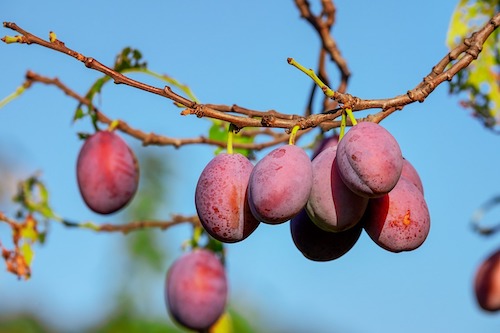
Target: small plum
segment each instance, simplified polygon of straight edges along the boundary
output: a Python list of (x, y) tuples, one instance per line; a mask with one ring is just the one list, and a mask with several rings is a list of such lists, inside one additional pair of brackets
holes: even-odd
[(204, 249), (199, 248), (183, 255), (174, 262), (167, 273), (165, 284), (165, 301), (170, 314), (176, 322), (189, 329), (201, 331), (206, 330), (218, 320), (220, 316), (224, 313), (227, 300), (228, 289), (226, 273), (222, 264), (214, 252)]
[(87, 138), (80, 151), (77, 162), (77, 180), (81, 195), (89, 208), (98, 213), (103, 214), (109, 214), (117, 211), (125, 206), (133, 197), (137, 191), (139, 178), (139, 169), (137, 160), (134, 154), (125, 141), (112, 131), (99, 131)]
[(476, 272), (474, 283), (474, 289), (477, 301), (480, 307), (485, 310), (491, 312), (495, 312), (500, 310), (500, 249), (494, 252), (480, 264)]

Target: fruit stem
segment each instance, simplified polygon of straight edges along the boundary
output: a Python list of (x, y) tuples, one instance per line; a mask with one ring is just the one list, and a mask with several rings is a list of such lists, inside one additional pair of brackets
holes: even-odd
[(299, 125), (295, 125), (292, 129), (289, 139), (289, 145), (294, 145), (297, 133), (300, 128), (300, 126)]
[(20, 96), (26, 90), (26, 86), (24, 85), (22, 85), (16, 89), (15, 92), (12, 93), (4, 98), (5, 99), (0, 100), (0, 108), (4, 107), (7, 104), (11, 101)]
[(232, 123), (229, 126), (228, 132), (227, 143), (227, 153), (229, 154), (233, 154), (234, 150), (233, 149), (233, 139), (235, 127)]
[(113, 120), (109, 125), (107, 129), (107, 130), (111, 132), (115, 130), (116, 130), (116, 129), (119, 125), (120, 121), (118, 120)]
[(202, 227), (198, 226), (197, 226), (195, 227), (194, 227), (192, 239), (189, 242), (192, 249), (199, 247), (199, 245), (200, 239), (204, 231)]
[(346, 123), (346, 113), (344, 112), (342, 112), (341, 119), (340, 131), (339, 136), (339, 140), (337, 141), (341, 142), (340, 141), (343, 137), (345, 133)]
[(335, 92), (335, 91), (328, 87), (315, 73), (312, 69), (308, 69), (299, 63), (294, 59), (292, 58), (288, 58), (287, 61), (289, 64), (295, 67), (310, 77), (321, 89), (326, 96), (330, 98), (334, 98), (336, 93)]
[(346, 111), (353, 126), (357, 125), (357, 121), (353, 113), (352, 109), (348, 108), (346, 108), (345, 111)]

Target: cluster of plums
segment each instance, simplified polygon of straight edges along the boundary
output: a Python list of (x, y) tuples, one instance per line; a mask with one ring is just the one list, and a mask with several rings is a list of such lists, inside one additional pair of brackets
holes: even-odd
[(249, 236), (261, 223), (278, 224), (291, 220), (291, 234), (297, 248), (309, 259), (319, 261), (333, 260), (347, 252), (355, 244), (363, 228), (374, 242), (384, 249), (394, 252), (409, 251), (418, 248), (427, 237), (430, 226), (430, 215), (424, 198), (422, 183), (418, 174), (411, 164), (403, 157), (399, 146), (394, 137), (383, 127), (373, 122), (361, 122), (351, 128), (339, 142), (334, 141), (324, 145), (312, 161), (304, 150), (294, 145), (278, 147), (262, 158), (255, 166), (243, 155), (222, 153), (213, 158), (201, 173), (195, 192), (195, 205), (201, 222), (206, 231), (217, 240), (228, 243), (238, 242)]
[[(195, 190), (195, 206), (203, 228), (214, 238), (222, 242), (231, 243), (242, 241), (255, 231), (260, 223), (278, 224), (290, 221), (292, 240), (304, 256), (314, 261), (325, 261), (337, 259), (349, 251), (357, 241), (363, 229), (377, 245), (392, 252), (410, 251), (418, 248), (427, 237), (430, 226), (430, 215), (424, 198), (422, 183), (417, 172), (402, 155), (399, 145), (391, 134), (377, 123), (361, 122), (349, 129), (341, 140), (333, 136), (323, 143), (311, 160), (304, 150), (292, 144), (275, 148), (254, 165), (244, 155), (222, 153), (213, 158), (202, 171)], [(177, 259), (168, 271), (165, 286), (165, 300), (171, 316), (180, 324), (190, 329), (201, 331), (207, 331), (224, 313), (227, 297), (227, 280), (224, 268), (217, 254), (209, 250), (197, 248)], [(77, 178), (81, 194), (88, 207), (100, 214), (113, 213), (125, 206), (137, 191), (139, 171), (137, 159), (123, 140), (112, 131), (99, 131), (87, 139), (80, 152), (77, 165)]]

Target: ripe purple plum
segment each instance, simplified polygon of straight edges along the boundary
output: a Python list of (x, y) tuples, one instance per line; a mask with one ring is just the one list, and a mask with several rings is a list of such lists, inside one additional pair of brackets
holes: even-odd
[(271, 224), (278, 224), (289, 220), (299, 213), (302, 208), (306, 205), (312, 186), (312, 165), (309, 158), (303, 149), (294, 145), (286, 145), (275, 149), (259, 161), (255, 166), (250, 176), (248, 191), (248, 198), (251, 210), (254, 216), (260, 221)]
[(404, 159), (403, 162), (403, 166), (402, 170), (401, 177), (405, 177), (409, 180), (423, 193), (424, 193), (423, 185), (420, 177), (418, 173), (411, 163), (406, 159)]
[(362, 220), (365, 230), (372, 240), (381, 247), (389, 251), (394, 252), (410, 251), (416, 249), (425, 241), (430, 229), (430, 217), (427, 205), (422, 193), (417, 187), (406, 178), (401, 177), (397, 184), (391, 192), (379, 198), (370, 199), (364, 216)]
[(330, 147), (336, 147), (338, 143), (340, 137), (336, 134), (332, 134), (332, 135), (325, 137), (320, 141), (318, 146), (315, 149), (313, 153), (312, 158), (313, 159), (320, 153), (324, 150)]
[(137, 191), (139, 178), (139, 169), (137, 160), (133, 152), (122, 138), (112, 131), (99, 131), (87, 138), (80, 151), (77, 162), (77, 180), (80, 191), (84, 201), (91, 210), (101, 214), (109, 214), (117, 211), (125, 206), (133, 197)]
[(240, 241), (248, 237), (258, 226), (260, 222), (252, 215), (247, 198), (247, 190), (250, 174), (253, 168), (252, 164), (245, 156), (237, 153), (233, 154), (221, 153), (210, 161), (200, 175), (195, 192), (195, 204), (200, 221), (204, 228), (211, 236), (220, 241), (228, 243), (232, 243)]
[(365, 211), (369, 199), (358, 195), (353, 192), (345, 185), (340, 176), (338, 171), (338, 167), (335, 162), (337, 146), (333, 146), (327, 148), (321, 152), (312, 160), (313, 174), (313, 183), (311, 191), (306, 207), (307, 212), (312, 220), (317, 226), (326, 231), (337, 232), (345, 230), (350, 228), (359, 222)]
[(480, 307), (486, 311), (493, 312), (500, 310), (500, 249), (494, 252), (480, 264), (476, 272), (474, 283), (474, 289), (477, 301)]
[(396, 184), (400, 177), (403, 165), (403, 157), (399, 146), (396, 140), (388, 131), (378, 124), (371, 122), (361, 122), (351, 128), (339, 142), (337, 152), (337, 162), (340, 174), (346, 185), (354, 192), (362, 196), (372, 198), (381, 196), (388, 193)]
[(228, 291), (227, 278), (224, 268), (221, 262), (214, 252), (204, 249), (199, 248), (183, 255), (174, 262), (167, 273), (165, 285), (165, 301), (169, 312), (175, 321), (187, 328), (200, 331), (206, 330), (217, 321), (219, 317), (223, 314), (226, 304)]
[(358, 224), (348, 230), (339, 232), (328, 232), (321, 229), (314, 224), (309, 217), (306, 211), (302, 210), (298, 215), (291, 219), (290, 225), (292, 238), (297, 249), (307, 258), (313, 261), (329, 261), (337, 259), (344, 255), (352, 248), (359, 238), (361, 234), (362, 228), (361, 224)]

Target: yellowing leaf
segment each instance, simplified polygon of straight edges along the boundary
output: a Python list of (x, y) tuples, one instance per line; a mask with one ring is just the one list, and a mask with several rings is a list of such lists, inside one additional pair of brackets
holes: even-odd
[(468, 1), (466, 0), (461, 0), (457, 6), (452, 16), (449, 27), (447, 35), (447, 39), (446, 43), (449, 48), (455, 47), (457, 43), (457, 40), (460, 41), (462, 37), (466, 35), (468, 30), (467, 24), (465, 19), (464, 14), (466, 10), (465, 7)]
[(30, 243), (26, 242), (22, 244), (20, 248), (21, 255), (23, 256), (27, 266), (30, 266), (32, 262), (34, 256), (34, 252), (32, 248)]
[(38, 232), (36, 228), (37, 224), (36, 225), (36, 220), (34, 219), (30, 216), (28, 216), (25, 221), (21, 227), (20, 233), (22, 238), (30, 242), (36, 242), (38, 238)]
[[(483, 47), (479, 57), (453, 79), (450, 85), (452, 93), (467, 93), (469, 99), (462, 104), (467, 108), (471, 108), (476, 116), (488, 127), (493, 127), (500, 122), (498, 117), (500, 108), (500, 98), (499, 73), (500, 64), (499, 47), (499, 34), (496, 30), (489, 37)], [(488, 0), (478, 1), (464, 0), (460, 0), (453, 14), (451, 19), (446, 42), (450, 49), (454, 48), (458, 43), (485, 24), (495, 13), (498, 5), (498, 1)]]

